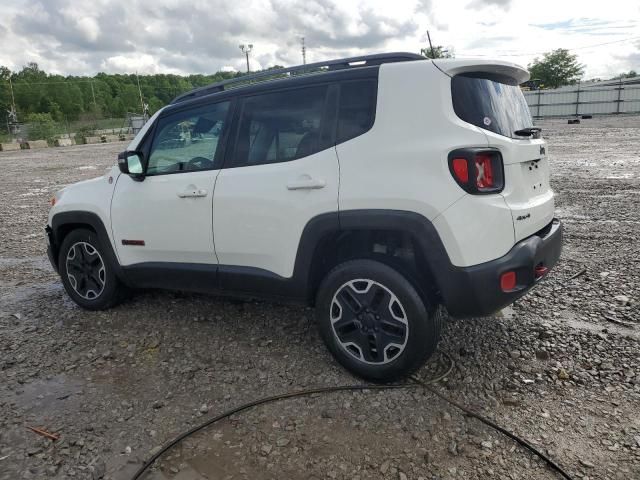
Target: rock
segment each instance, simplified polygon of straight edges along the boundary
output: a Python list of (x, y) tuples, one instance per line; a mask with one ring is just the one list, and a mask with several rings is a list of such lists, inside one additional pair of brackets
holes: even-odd
[(269, 444), (266, 444), (261, 447), (261, 454), (262, 452), (263, 456), (266, 456), (270, 454), (273, 448), (273, 446)]
[(400, 471), (398, 475), (399, 480), (408, 480), (407, 475), (401, 471)]
[(630, 303), (629, 302), (630, 300), (628, 296), (624, 295), (616, 295), (614, 298), (617, 302), (624, 306), (625, 306)]
[(517, 359), (521, 357), (521, 352), (518, 350), (514, 350), (510, 352), (510, 355), (512, 359)]
[(569, 380), (570, 377), (568, 373), (565, 369), (561, 368), (558, 372), (557, 375), (560, 380)]
[(159, 409), (164, 407), (164, 402), (161, 400), (157, 400), (153, 402), (152, 407), (155, 409)]
[(535, 353), (537, 359), (540, 360), (545, 361), (550, 359), (550, 354), (548, 351), (544, 350), (537, 350)]
[(180, 472), (178, 471), (180, 471), (178, 467), (174, 466), (171, 466), (173, 467), (169, 467), (171, 468), (169, 469), (171, 473), (176, 474)]
[(126, 446), (124, 452), (126, 455), (130, 455), (132, 452), (132, 448), (130, 446)]
[(204, 404), (200, 407), (199, 411), (201, 414), (205, 414), (208, 413), (209, 409), (207, 405), (205, 404)]
[(594, 468), (595, 466), (596, 465), (588, 461), (583, 459), (579, 459), (579, 461), (584, 467), (589, 468)]
[(493, 445), (491, 441), (482, 441), (481, 443), (481, 447), (485, 449), (492, 449)]
[(455, 441), (452, 441), (449, 445), (448, 450), (451, 455), (456, 456), (458, 455), (457, 444)]
[(105, 475), (106, 471), (106, 465), (104, 461), (103, 460), (99, 460), (94, 464), (93, 468), (92, 475), (93, 480), (98, 480), (102, 479)]
[(290, 442), (290, 440), (286, 438), (280, 438), (276, 441), (276, 445), (279, 447), (283, 447), (287, 446)]
[(380, 467), (380, 471), (382, 474), (386, 474), (386, 473), (389, 469), (390, 465), (390, 461), (386, 460), (388, 461), (383, 462), (381, 466)]

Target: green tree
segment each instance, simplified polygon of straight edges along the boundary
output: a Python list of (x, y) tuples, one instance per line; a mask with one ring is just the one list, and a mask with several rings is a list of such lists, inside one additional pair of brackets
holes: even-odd
[(44, 139), (50, 142), (52, 142), (57, 130), (57, 126), (50, 113), (32, 113), (26, 116), (26, 122), (28, 125), (28, 138), (31, 140), (39, 140)]
[(584, 66), (579, 63), (576, 55), (571, 53), (566, 49), (557, 49), (544, 54), (542, 59), (536, 58), (528, 67), (532, 79), (539, 80), (541, 84), (546, 87), (555, 88), (566, 85), (571, 85), (577, 83), (584, 73)]
[(439, 45), (432, 48), (431, 47), (421, 48), (420, 54), (426, 57), (435, 59), (440, 58), (453, 58), (454, 54), (451, 49), (445, 49), (445, 47)]
[(636, 71), (634, 70), (630, 70), (629, 72), (625, 72), (613, 78), (619, 79), (632, 78), (634, 78), (638, 76), (638, 75)]

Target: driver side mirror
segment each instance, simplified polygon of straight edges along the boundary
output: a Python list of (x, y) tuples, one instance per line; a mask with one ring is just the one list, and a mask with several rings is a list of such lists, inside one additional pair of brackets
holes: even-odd
[(136, 151), (126, 151), (118, 154), (118, 165), (121, 172), (131, 176), (135, 180), (141, 180), (144, 178), (143, 167), (143, 153)]

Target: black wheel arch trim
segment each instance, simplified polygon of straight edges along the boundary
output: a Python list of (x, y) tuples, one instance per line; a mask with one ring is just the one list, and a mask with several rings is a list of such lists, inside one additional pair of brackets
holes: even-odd
[[(50, 242), (48, 255), (52, 263), (58, 259), (59, 251), (63, 241), (62, 232), (65, 226), (72, 225), (77, 225), (80, 229), (83, 226), (88, 226), (96, 232), (101, 245), (104, 250), (105, 261), (113, 268), (116, 275), (123, 283), (128, 284), (126, 278), (118, 260), (106, 228), (100, 217), (96, 213), (84, 211), (68, 211), (54, 214), (51, 221), (50, 232), (49, 234)], [(54, 264), (56, 271), (58, 266)]]
[[(321, 248), (325, 239), (344, 232), (362, 230), (387, 230), (408, 233), (415, 242), (431, 273), (439, 299), (452, 316), (461, 317), (488, 315), (511, 303), (528, 291), (539, 279), (533, 277), (534, 267), (541, 263), (550, 270), (559, 260), (562, 246), (562, 224), (555, 219), (541, 231), (519, 242), (504, 256), (482, 264), (469, 267), (457, 267), (452, 264), (438, 233), (431, 221), (416, 212), (380, 209), (369, 209), (323, 213), (310, 220), (302, 231), (292, 277), (283, 277), (273, 272), (258, 268), (244, 266), (161, 262), (149, 262), (120, 267), (105, 227), (97, 215), (89, 212), (63, 212), (53, 216), (51, 236), (53, 248), (60, 248), (59, 227), (70, 224), (84, 224), (93, 228), (98, 234), (108, 262), (113, 266), (117, 276), (128, 286), (159, 288), (205, 292), (222, 292), (233, 295), (272, 298), (312, 304), (314, 297), (314, 270), (317, 266), (316, 251)], [(503, 293), (499, 287), (500, 274), (508, 270), (517, 270), (522, 283), (516, 291)]]
[[(291, 277), (283, 277), (273, 272), (254, 267), (231, 265), (210, 265), (155, 262), (144, 263), (123, 267), (125, 275), (135, 286), (164, 288), (182, 290), (223, 292), (234, 295), (264, 297), (308, 303), (312, 303), (315, 297), (314, 284), (314, 270), (317, 266), (316, 252), (327, 238), (344, 232), (358, 230), (390, 230), (407, 232), (414, 237), (426, 256), (432, 270), (440, 275), (441, 271), (448, 271), (451, 265), (447, 254), (437, 232), (429, 220), (415, 212), (375, 209), (377, 210), (353, 210), (320, 214), (309, 221), (302, 232)], [(206, 283), (197, 285), (192, 281), (186, 281), (184, 275), (186, 269)], [(438, 290), (443, 286), (437, 284)]]

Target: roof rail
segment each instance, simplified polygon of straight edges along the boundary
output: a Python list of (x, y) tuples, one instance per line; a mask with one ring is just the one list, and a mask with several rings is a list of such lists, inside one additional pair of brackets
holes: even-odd
[(317, 73), (317, 69), (326, 69), (326, 71), (332, 71), (350, 68), (364, 67), (404, 61), (423, 60), (426, 58), (417, 54), (405, 52), (395, 52), (391, 53), (377, 54), (345, 58), (271, 70), (266, 70), (226, 80), (192, 90), (192, 91), (182, 94), (173, 99), (171, 103), (173, 104), (199, 97), (223, 91), (235, 84), (244, 84), (248, 82), (253, 83), (257, 80), (284, 74), (290, 75), (296, 73)]

